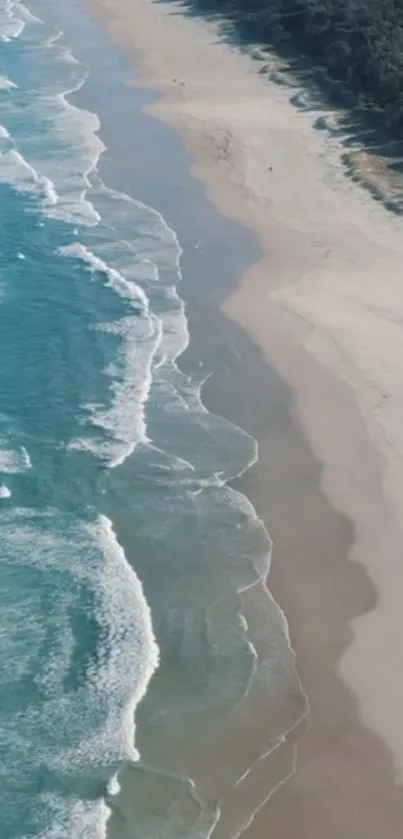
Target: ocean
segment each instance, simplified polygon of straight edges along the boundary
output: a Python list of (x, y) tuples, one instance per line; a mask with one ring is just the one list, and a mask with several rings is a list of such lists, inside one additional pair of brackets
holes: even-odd
[[(197, 365), (183, 372), (179, 359), (191, 341), (184, 302), (186, 246), (158, 209), (136, 196), (136, 174), (141, 168), (138, 150), (135, 166), (116, 160), (116, 179), (101, 176), (102, 160), (108, 162), (108, 125), (81, 103), (108, 97), (90, 57), (120, 68), (122, 89), (130, 74), (98, 28), (77, 5), (35, 0), (27, 6), (12, 0), (0, 0), (0, 523), (0, 652), (2, 677), (0, 687), (0, 834), (3, 839), (99, 839), (108, 835), (202, 839), (219, 834), (225, 804), (277, 747), (305, 712), (285, 619), (265, 586), (271, 552), (270, 536), (247, 498), (228, 484), (257, 460), (257, 442), (234, 424), (207, 411), (202, 402), (203, 381), (212, 372)], [(251, 807), (232, 807), (227, 835), (237, 836), (273, 790), (268, 780)], [(126, 89), (124, 102), (131, 95), (139, 133), (143, 122), (137, 94)], [(108, 106), (124, 132), (125, 118), (115, 101)], [(129, 820), (122, 790), (128, 788), (133, 817)], [(160, 204), (175, 203), (175, 189)], [(126, 171), (128, 188), (123, 192), (121, 175)], [(152, 193), (159, 194), (156, 174)]]

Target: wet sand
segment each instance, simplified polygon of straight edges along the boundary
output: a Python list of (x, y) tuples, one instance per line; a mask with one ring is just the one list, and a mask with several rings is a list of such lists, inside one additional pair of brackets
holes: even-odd
[[(340, 677), (339, 668), (342, 657), (354, 642), (354, 624), (360, 616), (370, 615), (377, 605), (377, 592), (363, 566), (350, 560), (356, 534), (350, 518), (334, 511), (322, 489), (324, 478), (323, 465), (315, 457), (298, 420), (296, 408), (276, 375), (261, 368), (257, 383), (249, 386), (247, 404), (236, 405), (239, 381), (246, 382), (259, 367), (259, 360), (246, 353), (240, 338), (235, 346), (231, 373), (227, 355), (227, 370), (212, 383), (206, 395), (208, 404), (225, 414), (227, 405), (231, 403), (231, 415), (259, 437), (260, 460), (239, 482), (240, 487), (251, 499), (262, 516), (269, 522), (274, 545), (273, 563), (269, 579), (271, 590), (286, 612), (298, 666), (310, 703), (310, 726), (298, 742), (296, 773), (273, 796), (246, 833), (250, 837), (269, 836), (284, 839), (296, 837), (352, 837), (398, 837), (401, 833), (403, 806), (401, 787), (397, 786), (391, 754), (381, 739), (363, 724), (356, 695)], [(321, 373), (310, 365), (309, 376), (316, 376), (311, 389), (323, 390), (323, 397), (332, 395), (328, 410), (335, 407), (333, 388), (338, 389), (339, 409), (350, 412), (348, 420), (361, 436), (361, 457), (370, 457), (369, 468), (374, 464), (372, 451), (358, 414), (348, 402), (348, 395), (339, 383), (319, 380)], [(301, 375), (303, 367), (296, 353), (290, 360)], [(262, 388), (264, 382), (273, 401), (270, 405)], [(319, 407), (325, 418), (325, 406)]]
[[(247, 831), (252, 836), (328, 838), (400, 837), (403, 825), (403, 730), (400, 724), (403, 695), (403, 670), (401, 666), (402, 608), (403, 435), (400, 427), (403, 294), (400, 279), (403, 251), (402, 224), (344, 177), (336, 141), (312, 128), (312, 116), (294, 110), (287, 90), (259, 76), (256, 63), (219, 39), (215, 27), (182, 16), (175, 5), (143, 0), (91, 0), (91, 10), (107, 24), (114, 41), (131, 50), (136, 68), (142, 55), (140, 84), (161, 90), (165, 95), (147, 109), (177, 129), (194, 158), (192, 173), (204, 183), (210, 197), (222, 212), (247, 224), (259, 239), (264, 258), (247, 272), (237, 290), (223, 301), (210, 292), (210, 301), (192, 303), (192, 346), (205, 353), (205, 337), (197, 335), (197, 309), (210, 319), (216, 372), (204, 390), (207, 406), (237, 422), (259, 440), (259, 462), (239, 481), (269, 527), (275, 545), (269, 586), (287, 615), (298, 666), (311, 707), (309, 729), (300, 738), (294, 775), (278, 789)], [(240, 328), (230, 325), (217, 309), (217, 302)]]

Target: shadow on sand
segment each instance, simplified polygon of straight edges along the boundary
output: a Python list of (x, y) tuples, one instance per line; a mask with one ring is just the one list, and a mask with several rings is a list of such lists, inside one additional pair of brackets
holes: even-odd
[(259, 39), (256, 27), (238, 18), (233, 7), (224, 7), (220, 14), (212, 0), (154, 0), (159, 3), (172, 3), (174, 14), (184, 14), (217, 24), (220, 40), (229, 43), (250, 56), (259, 66), (258, 72), (273, 82), (290, 89), (290, 103), (298, 109), (312, 114), (314, 128), (337, 140), (342, 148), (341, 161), (347, 176), (366, 190), (388, 210), (398, 215), (403, 214), (403, 142), (385, 128), (382, 110), (359, 103), (357, 96), (338, 82), (329, 77), (324, 69), (314, 65), (306, 56), (297, 54), (288, 39), (264, 43)]

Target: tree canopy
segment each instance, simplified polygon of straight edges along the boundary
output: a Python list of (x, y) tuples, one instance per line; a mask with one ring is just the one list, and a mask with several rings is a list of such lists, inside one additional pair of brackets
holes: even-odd
[(187, 0), (188, 5), (208, 6), (239, 24), (249, 27), (262, 43), (277, 44), (288, 41), (326, 71), (329, 77), (340, 82), (362, 100), (383, 111), (386, 124), (392, 128), (403, 129), (403, 0), (202, 0), (198, 3)]

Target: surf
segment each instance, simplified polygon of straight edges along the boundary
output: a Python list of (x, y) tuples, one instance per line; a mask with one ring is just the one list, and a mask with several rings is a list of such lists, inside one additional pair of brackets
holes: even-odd
[[(36, 821), (34, 835), (50, 837), (60, 832), (104, 836), (129, 769), (144, 775), (142, 782), (152, 793), (170, 778), (176, 789), (185, 789), (199, 809), (195, 824), (206, 838), (217, 823), (221, 806), (211, 807), (205, 778), (197, 776), (192, 737), (210, 738), (218, 710), (225, 709), (226, 720), (248, 726), (255, 695), (262, 700), (271, 663), (264, 651), (259, 628), (272, 629), (288, 667), (292, 654), (282, 618), (262, 582), (270, 564), (271, 538), (248, 501), (226, 485), (257, 461), (257, 442), (237, 426), (207, 411), (201, 398), (208, 371), (184, 372), (179, 362), (190, 341), (185, 305), (179, 294), (182, 249), (177, 234), (158, 210), (105, 184), (99, 174), (104, 149), (99, 116), (70, 102), (84, 88), (90, 69), (75, 59), (60, 29), (27, 17), (20, 38), (8, 45), (16, 87), (4, 91), (4, 145), (0, 159), (0, 179), (19, 223), (7, 225), (4, 243), (10, 252), (2, 324), (15, 323), (19, 340), (9, 336), (15, 354), (23, 345), (29, 370), (23, 395), (13, 392), (11, 376), (6, 379), (11, 404), (3, 486), (12, 485), (12, 497), (3, 500), (5, 551), (11, 583), (10, 626), (18, 602), (23, 603), (28, 654), (13, 635), (15, 649), (8, 666), (31, 668), (42, 703), (22, 710), (16, 717), (14, 792), (25, 770), (39, 797), (31, 796), (32, 820), (42, 811), (47, 825)], [(234, 762), (220, 792), (241, 781), (259, 758), (260, 741), (251, 743), (251, 761)], [(181, 771), (176, 762), (184, 719), (191, 719)], [(163, 804), (160, 811), (146, 814), (151, 822), (165, 824)], [(31, 463), (23, 468), (18, 440), (22, 441)], [(27, 746), (39, 762), (25, 768)], [(175, 678), (164, 667), (164, 661), (173, 662)], [(24, 432), (16, 433), (19, 410)], [(26, 62), (33, 62), (28, 85)], [(20, 469), (10, 472), (20, 455)]]

